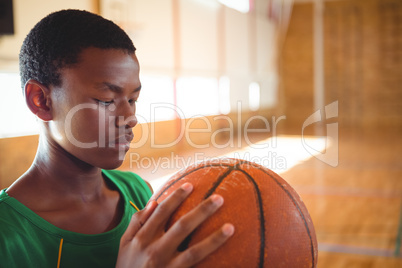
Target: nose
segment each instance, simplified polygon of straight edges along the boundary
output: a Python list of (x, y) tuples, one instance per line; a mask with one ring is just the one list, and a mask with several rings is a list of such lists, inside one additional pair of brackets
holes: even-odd
[(117, 109), (119, 110), (118, 115), (116, 119), (116, 127), (120, 127), (133, 128), (138, 122), (135, 112), (136, 111), (135, 104), (131, 104), (127, 102)]

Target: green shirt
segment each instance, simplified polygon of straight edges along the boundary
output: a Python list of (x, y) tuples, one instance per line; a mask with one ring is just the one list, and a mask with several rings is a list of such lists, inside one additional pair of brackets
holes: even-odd
[[(129, 203), (130, 200), (140, 209), (144, 208), (151, 196), (151, 191), (145, 182), (137, 175), (133, 173), (114, 170), (110, 171), (103, 170), (103, 174), (118, 188), (124, 203), (124, 211), (120, 224), (113, 229), (104, 233), (93, 235), (81, 234), (61, 229), (51, 224), (36, 214), (21, 203), (7, 194), (5, 190), (0, 191), (0, 267), (57, 267), (60, 258), (60, 267), (70, 267), (74, 268), (83, 267), (114, 267), (116, 262), (120, 239), (129, 224), (131, 217), (136, 211)], [(59, 258), (59, 252), (62, 238), (61, 256)]]

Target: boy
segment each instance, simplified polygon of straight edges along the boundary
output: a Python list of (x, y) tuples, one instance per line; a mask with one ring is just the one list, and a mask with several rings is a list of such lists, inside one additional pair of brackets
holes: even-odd
[[(20, 54), (20, 72), (25, 99), (30, 110), (37, 116), (40, 126), (40, 139), (36, 157), (30, 169), (8, 188), (0, 192), (0, 253), (1, 265), (8, 267), (115, 267), (186, 267), (194, 265), (223, 244), (234, 232), (233, 225), (227, 224), (198, 244), (182, 252), (177, 251), (178, 245), (203, 221), (214, 213), (223, 203), (222, 196), (212, 196), (186, 215), (167, 231), (163, 230), (167, 219), (192, 190), (192, 185), (186, 184), (162, 203), (148, 202), (152, 192), (148, 184), (135, 174), (113, 170), (120, 166), (133, 138), (132, 129), (137, 123), (135, 115), (135, 105), (140, 93), (139, 66), (134, 47), (129, 37), (115, 24), (99, 16), (85, 11), (63, 10), (49, 15), (43, 19), (30, 31), (23, 44)], [(136, 213), (135, 205), (144, 210)]]

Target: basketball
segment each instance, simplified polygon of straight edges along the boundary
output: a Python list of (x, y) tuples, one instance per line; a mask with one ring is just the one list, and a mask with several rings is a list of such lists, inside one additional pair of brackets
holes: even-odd
[(180, 246), (178, 250), (183, 250), (200, 241), (221, 227), (224, 223), (232, 223), (235, 227), (235, 233), (224, 245), (201, 262), (197, 267), (288, 267), (316, 267), (317, 261), (317, 243), (314, 227), (309, 214), (303, 202), (297, 193), (287, 182), (274, 172), (258, 164), (242, 160), (230, 159), (217, 159), (196, 164), (178, 172), (165, 183), (153, 197), (158, 203), (162, 201), (172, 192), (186, 182), (193, 183), (194, 190), (175, 212), (167, 224), (166, 230), (182, 216), (212, 194), (219, 194), (225, 199), (224, 204), (217, 212), (198, 227)]

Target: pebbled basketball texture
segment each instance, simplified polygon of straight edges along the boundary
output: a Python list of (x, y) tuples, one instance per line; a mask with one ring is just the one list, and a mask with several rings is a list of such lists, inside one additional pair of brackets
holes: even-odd
[(196, 267), (270, 267), (274, 268), (283, 267), (289, 268), (294, 267), (317, 267), (317, 242), (314, 227), (308, 211), (298, 194), (287, 182), (274, 172), (258, 164), (242, 160), (224, 158), (202, 162), (189, 167), (177, 173), (155, 193), (153, 197), (157, 202), (161, 202), (172, 192), (186, 182), (193, 183), (194, 189), (191, 194), (176, 211), (168, 222), (166, 228), (167, 229), (183, 215), (195, 207), (203, 200), (215, 193), (224, 197), (224, 204), (217, 212), (200, 226), (182, 243), (179, 250), (183, 250), (202, 240), (226, 223), (232, 223), (235, 227), (235, 233), (223, 246), (200, 263)]

